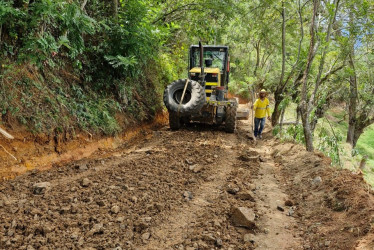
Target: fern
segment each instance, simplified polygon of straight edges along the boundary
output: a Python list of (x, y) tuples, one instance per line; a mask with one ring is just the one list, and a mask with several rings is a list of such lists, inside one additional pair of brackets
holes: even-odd
[(105, 58), (108, 62), (113, 68), (118, 68), (120, 67), (124, 69), (125, 70), (127, 70), (132, 67), (137, 65), (138, 63), (137, 59), (133, 56), (126, 57), (119, 55), (115, 56), (111, 56), (107, 55), (109, 56), (104, 56)]

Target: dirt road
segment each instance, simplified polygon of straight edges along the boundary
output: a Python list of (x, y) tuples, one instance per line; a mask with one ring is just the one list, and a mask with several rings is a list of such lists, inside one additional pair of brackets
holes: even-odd
[[(205, 249), (374, 249), (373, 239), (374, 206), (373, 192), (364, 183), (361, 175), (328, 167), (328, 159), (320, 155), (305, 152), (301, 146), (278, 142), (267, 131), (262, 141), (254, 142), (248, 138), (249, 125), (241, 122), (236, 134), (228, 134), (210, 126), (190, 126), (176, 132), (170, 131), (167, 127), (154, 132), (140, 142), (126, 144), (114, 151), (97, 154), (86, 159), (46, 171), (33, 171), (9, 181), (0, 183), (0, 249)], [(237, 227), (233, 224), (232, 215), (239, 206), (253, 211), (255, 226), (249, 228)]]

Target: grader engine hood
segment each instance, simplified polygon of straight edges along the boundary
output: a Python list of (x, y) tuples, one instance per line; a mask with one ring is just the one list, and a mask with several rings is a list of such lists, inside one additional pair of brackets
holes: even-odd
[[(208, 100), (209, 100), (211, 95), (215, 88), (220, 87), (221, 85), (221, 76), (220, 69), (218, 68), (206, 68), (205, 67), (204, 72), (206, 74), (205, 79), (205, 91), (207, 99)], [(198, 81), (199, 78), (201, 73), (201, 68), (197, 67), (194, 67), (189, 71), (190, 79), (197, 81)]]

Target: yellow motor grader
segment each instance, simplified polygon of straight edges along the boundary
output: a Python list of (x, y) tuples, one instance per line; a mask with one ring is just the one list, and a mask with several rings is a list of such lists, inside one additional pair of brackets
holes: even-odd
[[(171, 130), (178, 130), (183, 123), (197, 122), (223, 125), (226, 131), (230, 133), (234, 132), (236, 128), (238, 102), (236, 98), (231, 99), (227, 99), (230, 68), (229, 46), (203, 46), (200, 42), (199, 45), (191, 45), (189, 52), (189, 70), (187, 79), (180, 79), (173, 82), (167, 86), (164, 92), (164, 102), (169, 112), (169, 122)], [(246, 114), (241, 115), (246, 117)]]

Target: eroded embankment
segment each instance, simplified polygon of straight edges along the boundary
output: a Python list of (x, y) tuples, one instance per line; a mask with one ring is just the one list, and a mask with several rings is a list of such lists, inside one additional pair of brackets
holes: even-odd
[(10, 131), (15, 138), (14, 140), (5, 139), (1, 134), (0, 151), (0, 180), (5, 180), (14, 178), (14, 177), (34, 169), (45, 170), (55, 166), (66, 164), (72, 161), (76, 161), (90, 156), (95, 153), (100, 154), (110, 154), (111, 150), (115, 149), (127, 143), (132, 143), (133, 140), (149, 136), (152, 130), (163, 126), (167, 123), (167, 119), (165, 113), (159, 113), (153, 121), (142, 125), (138, 125), (134, 124), (130, 126), (121, 134), (114, 137), (106, 136), (96, 136), (84, 131), (73, 135), (65, 133), (54, 136), (50, 136), (43, 134), (34, 135), (23, 131), (19, 132)]

